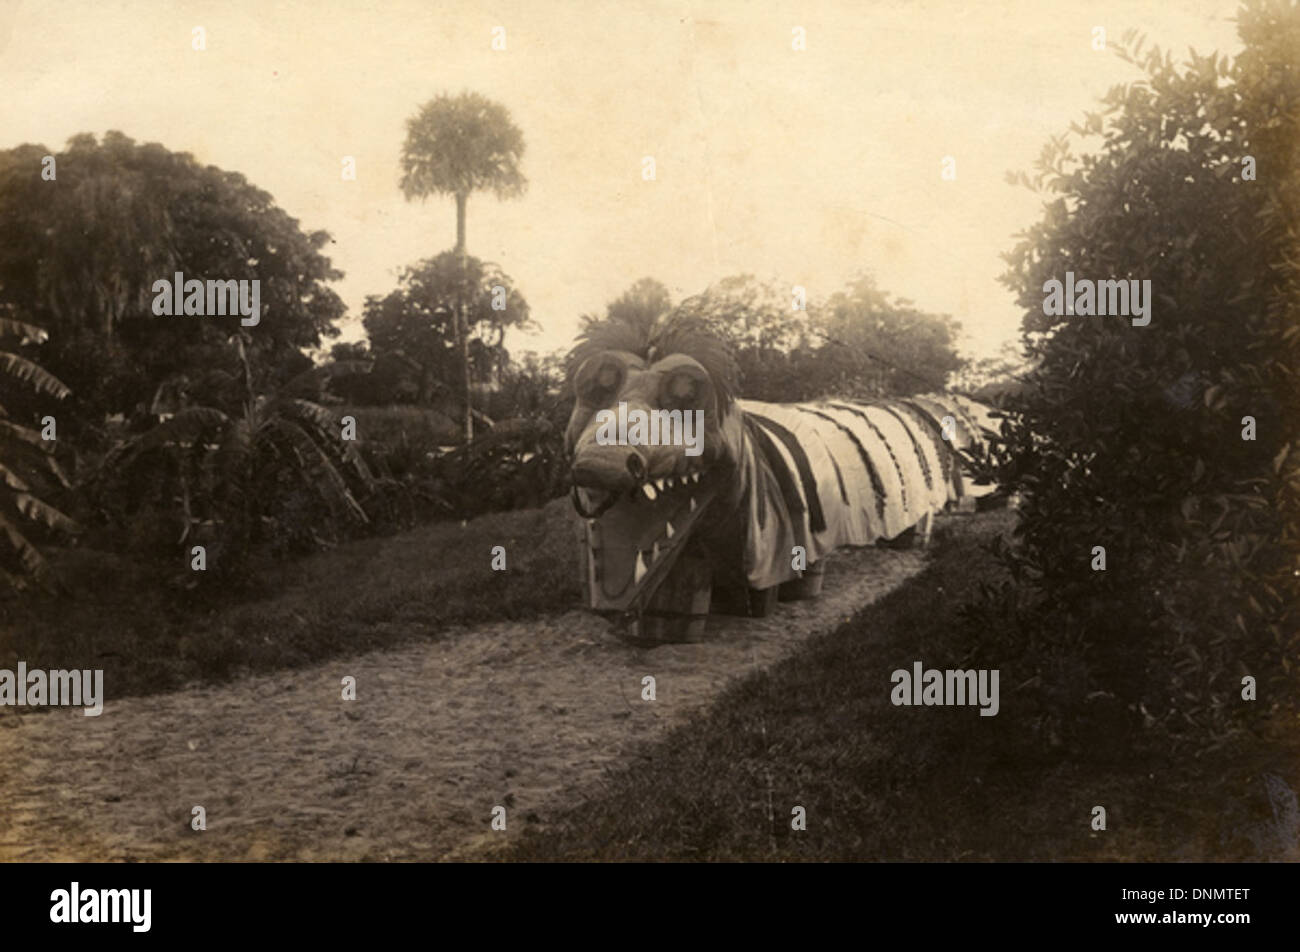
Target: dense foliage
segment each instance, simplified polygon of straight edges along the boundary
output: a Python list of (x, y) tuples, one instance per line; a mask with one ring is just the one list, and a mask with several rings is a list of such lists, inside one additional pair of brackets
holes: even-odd
[[(747, 274), (726, 278), (673, 307), (667, 289), (656, 280), (642, 279), (609, 305), (603, 320), (639, 328), (670, 314), (673, 320), (699, 321), (728, 345), (738, 365), (741, 395), (751, 399), (786, 403), (831, 395), (865, 398), (943, 389), (948, 376), (964, 365), (956, 350), (957, 324), (948, 316), (925, 313), (879, 289), (872, 278), (859, 275), (824, 301), (792, 287), (783, 289)], [(593, 316), (584, 317), (584, 328), (602, 320)]]
[[(324, 231), (306, 233), (270, 197), (237, 173), (201, 165), (187, 153), (174, 153), (155, 143), (140, 145), (116, 131), (98, 141), (89, 134), (74, 136), (62, 152), (31, 144), (0, 152), (0, 300), (51, 333), (40, 354), (42, 364), (71, 388), (63, 431), (93, 437), (106, 414), (131, 413), (147, 405), (159, 382), (171, 374), (220, 366), (228, 335), (240, 326), (238, 317), (155, 316), (153, 283), (182, 271), (187, 280), (259, 280), (262, 318), (247, 341), (259, 387), (281, 383), (311, 364), (303, 351), (338, 333), (333, 324), (345, 307), (327, 283), (341, 277), (321, 251), (331, 239)], [(42, 179), (43, 156), (54, 158), (54, 180)]]
[[(231, 369), (217, 368), (172, 390), (168, 410), (154, 427), (120, 441), (107, 455), (87, 487), (107, 531), (140, 556), (172, 564), (176, 575), (193, 583), (202, 577), (226, 581), (250, 574), (249, 556), (278, 557), (335, 543), (344, 529), (370, 521), (363, 505), (378, 489), (342, 416), (311, 398), (322, 395), (322, 377), (346, 371), (338, 365), (310, 369), (272, 391), (257, 393), (243, 337), (236, 336)], [(190, 572), (194, 545), (204, 546), (205, 576)]]
[[(1120, 54), (1143, 70), (1142, 80), (1110, 90), (1103, 113), (1072, 127), (1075, 137), (1100, 136), (1096, 150), (1076, 158), (1067, 136), (1047, 144), (1034, 175), (1013, 177), (1048, 194), (1045, 215), (1008, 255), (1006, 280), (1024, 309), (1023, 342), (1034, 369), (1014, 398), (994, 460), (997, 478), (1024, 493), (1019, 545), (1003, 553), (1017, 580), (974, 607), (980, 633), (1016, 646), (1025, 664), (1014, 680), (1037, 686), (1045, 725), (1064, 732), (1061, 715), (1086, 700), (1113, 705), (1135, 723), (1158, 726), (1198, 743), (1216, 742), (1242, 718), (1297, 696), (1300, 612), (1300, 399), (1300, 60), (1300, 11), (1293, 3), (1251, 2), (1243, 8), (1238, 27), (1246, 49), (1234, 62), (1211, 53), (1180, 65), (1132, 36)], [(1044, 314), (1045, 282), (1069, 272), (1091, 279), (1150, 279), (1154, 301), (1149, 326), (1133, 326), (1127, 318)], [(1244, 676), (1258, 680), (1258, 705), (1242, 700)], [(1095, 570), (1097, 546), (1105, 549), (1105, 570)]]
[(363, 322), (369, 339), (370, 357), (388, 362), (384, 372), (408, 378), (417, 404), (427, 404), (436, 392), (462, 394), (465, 383), (456, 340), (457, 307), (464, 307), (468, 344), (470, 382), (492, 383), (509, 362), (503, 339), (507, 329), (528, 326), (530, 308), (520, 291), (498, 266), (467, 256), (463, 267), (454, 252), (446, 252), (405, 269), (400, 275), (398, 287), (384, 296), (372, 295), (365, 302)]
[(41, 580), (48, 574), (48, 564), (29, 534), (52, 531), (74, 532), (79, 527), (50, 501), (50, 493), (70, 485), (55, 455), (56, 439), (49, 439), (44, 427), (38, 429), (11, 418), (4, 405), (16, 391), (27, 390), (59, 401), (68, 396), (68, 387), (21, 352), (24, 345), (33, 347), (46, 339), (45, 330), (10, 317), (0, 316), (0, 340), (4, 341), (0, 354), (0, 418), (0, 581), (17, 589), (26, 588), (29, 579)]

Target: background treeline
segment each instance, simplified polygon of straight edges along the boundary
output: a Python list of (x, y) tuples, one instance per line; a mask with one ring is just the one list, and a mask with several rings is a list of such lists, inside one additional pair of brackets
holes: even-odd
[[(264, 575), (268, 561), (427, 521), (537, 505), (568, 491), (561, 436), (569, 410), (560, 356), (510, 355), (507, 332), (534, 326), (527, 299), (502, 268), (457, 249), (407, 266), (392, 291), (367, 297), (362, 318), (366, 340), (330, 346), (346, 309), (329, 284), (341, 276), (321, 251), (331, 240), (325, 232), (307, 232), (245, 178), (115, 133), (76, 136), (61, 153), (30, 144), (0, 154), (0, 332), (3, 336), (4, 540), (0, 563), (10, 586), (57, 582), (41, 550), (69, 544), (158, 566), (157, 576), (177, 585), (230, 584)], [(954, 350), (955, 323), (891, 299), (862, 277), (827, 299), (795, 310), (791, 294), (742, 275), (679, 303), (656, 280), (640, 280), (592, 320), (652, 322), (680, 312), (706, 322), (737, 349), (747, 395), (772, 400), (804, 399), (828, 392), (863, 395), (939, 387), (963, 363)], [(152, 311), (154, 281), (181, 271), (189, 278), (260, 279), (263, 320), (253, 328), (219, 317), (157, 317)], [(189, 554), (196, 544), (207, 550), (206, 572), (192, 572)]]

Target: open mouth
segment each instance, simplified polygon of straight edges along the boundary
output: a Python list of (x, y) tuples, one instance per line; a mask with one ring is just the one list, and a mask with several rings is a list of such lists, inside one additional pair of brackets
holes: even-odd
[(575, 500), (579, 513), (587, 516), (587, 532), (590, 558), (588, 567), (593, 609), (623, 611), (642, 608), (664, 579), (683, 550), (692, 530), (716, 493), (708, 472), (695, 471), (684, 474), (650, 479), (620, 494), (586, 487), (575, 488)]

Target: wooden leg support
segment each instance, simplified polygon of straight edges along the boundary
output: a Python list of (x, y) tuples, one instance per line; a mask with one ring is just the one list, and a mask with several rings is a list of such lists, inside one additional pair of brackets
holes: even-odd
[(824, 562), (817, 562), (810, 565), (805, 569), (802, 577), (780, 585), (780, 593), (779, 597), (781, 601), (788, 601), (809, 599), (817, 597), (822, 591), (824, 579)]
[(688, 551), (683, 554), (652, 598), (640, 619), (633, 623), (637, 630), (635, 636), (629, 639), (648, 644), (657, 644), (700, 641), (704, 640), (711, 603), (712, 575), (710, 563), (702, 554)]

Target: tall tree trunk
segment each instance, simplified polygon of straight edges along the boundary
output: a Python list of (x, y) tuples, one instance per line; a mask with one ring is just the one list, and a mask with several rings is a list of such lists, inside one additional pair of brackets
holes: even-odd
[(456, 343), (462, 374), (462, 396), (464, 408), (463, 429), (465, 443), (468, 445), (473, 436), (470, 370), (468, 339), (468, 303), (464, 300), (466, 264), (466, 223), (467, 193), (457, 193), (456, 198), (457, 220), (457, 236), (456, 251), (459, 261), (461, 280), (456, 322)]

